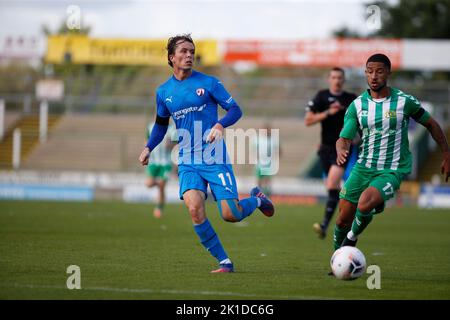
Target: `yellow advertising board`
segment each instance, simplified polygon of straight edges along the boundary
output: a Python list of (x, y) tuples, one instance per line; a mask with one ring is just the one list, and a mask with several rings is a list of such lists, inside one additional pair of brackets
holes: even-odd
[[(167, 52), (165, 48), (167, 44), (167, 40), (145, 40), (123, 39), (108, 39), (90, 38), (86, 36), (78, 35), (70, 35), (66, 36), (52, 36), (48, 37), (47, 53), (45, 59), (47, 63), (51, 63), (58, 64), (71, 61), (70, 62), (76, 64), (99, 64), (122, 65), (167, 65)], [(200, 40), (195, 41), (196, 47), (196, 55), (203, 66), (211, 66), (216, 65), (220, 62), (217, 45), (217, 42), (213, 40)]]

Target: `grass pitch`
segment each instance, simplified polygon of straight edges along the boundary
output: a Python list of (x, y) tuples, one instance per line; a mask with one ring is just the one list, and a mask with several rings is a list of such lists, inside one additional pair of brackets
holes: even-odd
[[(0, 299), (450, 299), (450, 212), (446, 210), (422, 210), (415, 208), (388, 208), (383, 214), (376, 216), (357, 244), (365, 255), (368, 265), (377, 264), (381, 269), (381, 290), (369, 290), (366, 285), (368, 274), (354, 281), (341, 281), (327, 275), (332, 248), (332, 234), (320, 241), (312, 230), (312, 224), (321, 219), (323, 207), (289, 206), (278, 206), (274, 217), (268, 219), (258, 211), (241, 223), (233, 224), (222, 221), (214, 204), (207, 204), (208, 215), (226, 250), (235, 264), (236, 274), (209, 274), (210, 270), (217, 267), (216, 262), (201, 246), (193, 229), (185, 208), (181, 205), (167, 205), (163, 219), (153, 219), (151, 205), (114, 202), (77, 203), (0, 201)], [(81, 270), (81, 290), (68, 290), (65, 285), (69, 275), (65, 272), (69, 265), (78, 265)]]

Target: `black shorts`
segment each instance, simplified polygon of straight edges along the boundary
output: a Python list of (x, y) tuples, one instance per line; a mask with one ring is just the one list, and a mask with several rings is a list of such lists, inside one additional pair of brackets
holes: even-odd
[[(328, 173), (331, 166), (333, 165), (337, 165), (336, 160), (337, 160), (337, 156), (336, 147), (332, 145), (326, 145), (322, 144), (319, 149), (317, 153), (320, 159), (322, 167), (325, 173)], [(346, 167), (348, 162), (348, 158), (347, 160), (342, 167)], [(349, 154), (350, 156), (353, 146), (351, 146)]]

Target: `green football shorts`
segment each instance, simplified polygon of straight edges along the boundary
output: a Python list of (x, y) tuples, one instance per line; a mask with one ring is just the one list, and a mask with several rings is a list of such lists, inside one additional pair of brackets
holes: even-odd
[(172, 165), (170, 164), (165, 165), (155, 164), (149, 164), (146, 168), (146, 172), (149, 177), (157, 178), (165, 181), (169, 179), (170, 173), (172, 169)]
[(340, 198), (348, 201), (357, 204), (362, 192), (369, 187), (374, 187), (380, 192), (385, 202), (394, 196), (396, 191), (400, 188), (400, 185), (405, 175), (401, 173), (393, 171), (383, 170), (369, 169), (357, 164), (353, 168), (349, 177), (340, 192)]
[(256, 165), (255, 168), (255, 174), (257, 178), (269, 178), (273, 176), (269, 174), (265, 174), (265, 172), (269, 171), (270, 173), (270, 167), (262, 167), (258, 165)]

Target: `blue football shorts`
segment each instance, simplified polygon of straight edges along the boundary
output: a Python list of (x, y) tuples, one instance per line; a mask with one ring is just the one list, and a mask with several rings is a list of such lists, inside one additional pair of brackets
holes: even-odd
[(180, 199), (183, 200), (183, 194), (189, 190), (194, 189), (202, 191), (207, 198), (207, 186), (209, 185), (213, 196), (215, 200), (238, 199), (238, 195), (236, 181), (231, 164), (194, 165), (190, 165), (180, 164), (178, 170), (179, 182), (180, 186), (179, 193)]

